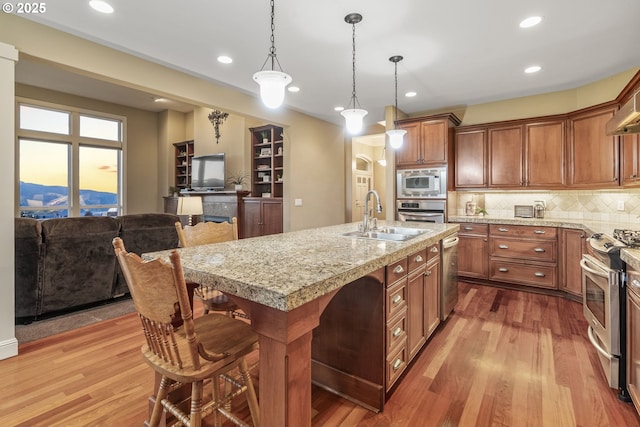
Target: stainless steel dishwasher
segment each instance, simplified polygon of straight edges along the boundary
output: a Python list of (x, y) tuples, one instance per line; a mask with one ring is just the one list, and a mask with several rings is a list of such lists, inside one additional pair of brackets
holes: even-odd
[(457, 233), (444, 238), (442, 242), (442, 269), (440, 317), (441, 321), (446, 320), (448, 316), (453, 310), (458, 298), (458, 289), (457, 285), (458, 273), (458, 266), (457, 262), (458, 250), (457, 250), (459, 239)]

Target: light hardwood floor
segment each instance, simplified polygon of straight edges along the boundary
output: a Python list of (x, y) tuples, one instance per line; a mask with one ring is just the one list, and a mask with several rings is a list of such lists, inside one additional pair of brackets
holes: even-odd
[[(621, 402), (607, 386), (594, 349), (589, 344), (580, 304), (555, 297), (460, 283), (460, 299), (455, 312), (437, 332), (416, 360), (388, 401), (383, 413), (375, 414), (318, 388), (314, 388), (312, 405), (317, 412), (312, 421), (314, 426), (484, 426), (640, 426), (640, 420), (631, 404)], [(136, 315), (128, 315), (20, 346), (20, 356), (0, 362), (0, 393), (4, 397), (0, 412), (0, 426), (142, 426), (147, 416), (147, 398), (153, 386), (153, 374), (138, 354), (142, 339)]]

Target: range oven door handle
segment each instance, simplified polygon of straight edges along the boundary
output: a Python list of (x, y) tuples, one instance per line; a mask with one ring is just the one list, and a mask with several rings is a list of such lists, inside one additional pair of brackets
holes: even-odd
[(583, 259), (580, 260), (580, 267), (584, 270), (590, 273), (594, 274), (598, 276), (603, 277), (608, 279), (609, 277), (607, 273), (602, 271), (596, 270), (593, 269), (588, 267), (587, 263), (589, 262), (583, 258)]
[(615, 356), (613, 356), (606, 351), (600, 344), (597, 339), (593, 330), (592, 326), (588, 326), (588, 336), (591, 343), (602, 356), (608, 359), (611, 359)]

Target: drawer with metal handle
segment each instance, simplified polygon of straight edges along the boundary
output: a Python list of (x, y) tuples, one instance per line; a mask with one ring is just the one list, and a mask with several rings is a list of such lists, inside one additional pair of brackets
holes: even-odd
[(515, 262), (511, 262), (499, 260), (493, 258), (490, 260), (489, 279), (502, 282), (521, 284), (538, 287), (553, 289), (557, 289), (557, 271), (556, 266), (527, 264)]
[(386, 389), (389, 390), (396, 381), (404, 371), (407, 365), (407, 351), (406, 346), (401, 346), (397, 351), (387, 357), (386, 379), (387, 379)]
[(397, 317), (392, 320), (387, 324), (386, 339), (387, 347), (386, 351), (388, 355), (400, 346), (406, 345), (407, 330), (406, 309)]
[(394, 284), (397, 280), (401, 279), (407, 276), (408, 272), (408, 262), (407, 258), (403, 258), (403, 259), (391, 264), (386, 267), (386, 282), (387, 286)]
[(390, 319), (405, 308), (407, 305), (407, 294), (406, 281), (400, 281), (387, 289), (386, 294), (386, 319)]
[(491, 237), (489, 247), (490, 255), (495, 257), (516, 258), (530, 260), (535, 260), (551, 262), (555, 262), (557, 258), (557, 245), (555, 241), (534, 241)]
[(544, 227), (515, 225), (491, 224), (489, 228), (489, 234), (493, 237), (506, 237), (504, 236), (532, 239), (555, 240), (557, 237), (557, 228), (553, 227)]

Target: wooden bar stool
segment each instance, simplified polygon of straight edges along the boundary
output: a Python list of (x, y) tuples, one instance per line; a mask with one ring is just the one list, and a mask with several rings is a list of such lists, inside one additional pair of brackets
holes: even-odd
[[(214, 222), (202, 222), (192, 226), (187, 225), (183, 228), (180, 222), (176, 222), (175, 224), (181, 247), (187, 247), (221, 242), (233, 240), (238, 240), (237, 218), (233, 216), (231, 223), (227, 222), (218, 223)], [(204, 314), (214, 311), (219, 311), (224, 312), (233, 317), (248, 317), (242, 313), (238, 312), (238, 306), (223, 293), (214, 289), (208, 287), (196, 286), (193, 293), (202, 300), (204, 307)]]
[[(203, 417), (213, 414), (215, 426), (220, 426), (220, 415), (223, 415), (242, 427), (248, 425), (230, 411), (230, 402), (242, 393), (246, 397), (254, 427), (259, 425), (259, 409), (256, 395), (245, 357), (258, 348), (257, 336), (246, 322), (217, 313), (201, 316), (194, 320), (178, 252), (174, 250), (170, 256), (170, 264), (162, 260), (144, 261), (135, 253), (127, 253), (121, 239), (117, 237), (113, 241), (114, 249), (140, 318), (146, 343), (142, 348), (142, 354), (146, 363), (162, 376), (149, 424), (152, 427), (158, 426), (164, 409), (173, 415), (186, 427), (200, 427)], [(191, 398), (190, 413), (185, 412), (167, 398), (169, 393), (185, 384), (191, 384)], [(204, 380), (212, 379), (212, 398), (203, 404)], [(173, 322), (178, 306), (184, 323), (178, 330), (174, 329)], [(241, 378), (232, 378), (228, 373), (237, 367)], [(233, 388), (225, 388), (225, 392), (220, 391), (220, 379)]]

